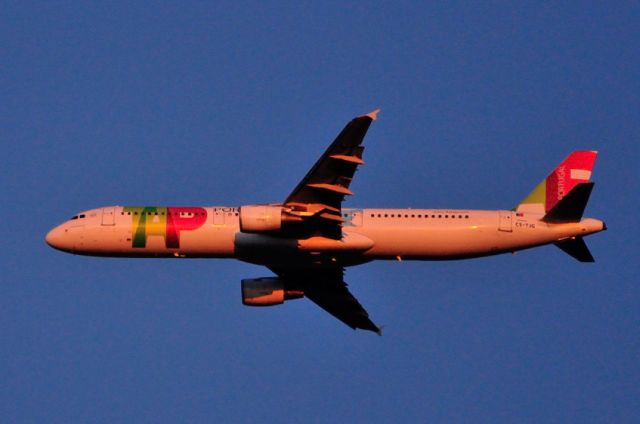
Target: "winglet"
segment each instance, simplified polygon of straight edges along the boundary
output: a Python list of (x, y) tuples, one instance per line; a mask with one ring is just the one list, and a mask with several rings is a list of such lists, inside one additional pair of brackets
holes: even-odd
[(377, 118), (377, 116), (380, 111), (379, 107), (378, 109), (375, 110), (363, 116), (366, 116), (372, 119), (372, 120), (376, 120)]

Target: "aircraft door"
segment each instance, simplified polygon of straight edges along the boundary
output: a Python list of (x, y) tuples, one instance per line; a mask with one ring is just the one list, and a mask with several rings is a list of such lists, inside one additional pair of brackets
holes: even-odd
[(513, 213), (510, 211), (499, 211), (499, 229), (500, 231), (511, 232), (512, 230), (512, 217)]
[(102, 209), (102, 220), (101, 224), (106, 226), (107, 225), (115, 225), (115, 207), (107, 207)]
[(363, 210), (361, 209), (352, 209), (347, 217), (347, 222), (344, 224), (355, 226), (362, 226), (363, 222)]

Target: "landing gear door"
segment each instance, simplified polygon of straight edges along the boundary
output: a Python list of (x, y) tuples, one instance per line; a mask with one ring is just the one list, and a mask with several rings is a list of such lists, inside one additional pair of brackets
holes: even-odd
[(115, 207), (104, 207), (102, 211), (102, 220), (101, 224), (105, 226), (110, 225), (115, 225)]
[(499, 230), (502, 231), (507, 232), (511, 232), (512, 230), (513, 212), (509, 211), (499, 211)]

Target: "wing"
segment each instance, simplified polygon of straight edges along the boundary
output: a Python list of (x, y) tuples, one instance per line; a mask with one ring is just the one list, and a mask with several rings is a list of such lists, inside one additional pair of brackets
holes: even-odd
[(368, 114), (356, 118), (349, 122), (325, 152), (287, 198), (284, 203), (291, 214), (313, 222), (317, 234), (340, 240), (342, 223), (341, 206), (344, 196), (352, 194), (349, 187), (358, 165), (363, 164), (362, 155), (364, 148), (361, 144), (372, 121), (376, 119), (379, 109)]
[(274, 271), (291, 287), (301, 288), (306, 297), (338, 319), (353, 329), (360, 329), (372, 331), (381, 334), (381, 327), (376, 326), (370, 319), (368, 313), (349, 291), (343, 277), (344, 272), (343, 268), (332, 268), (328, 269), (315, 269), (288, 271)]

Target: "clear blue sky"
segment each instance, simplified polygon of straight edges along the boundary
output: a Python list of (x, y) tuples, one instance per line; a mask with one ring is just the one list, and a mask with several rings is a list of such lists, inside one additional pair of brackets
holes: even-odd
[[(8, 2), (3, 3), (0, 19), (0, 105), (2, 246), (0, 288), (0, 414), (2, 422), (581, 422), (640, 422), (640, 298), (638, 251), (640, 92), (640, 7), (634, 2), (487, 4), (403, 2), (192, 2), (131, 4), (127, 2)], [(511, 208), (572, 149), (600, 150), (594, 173), (596, 187), (586, 214), (606, 220), (610, 230), (587, 239), (597, 263), (582, 265), (552, 246), (516, 254), (460, 262), (376, 263), (350, 269), (346, 277), (354, 293), (386, 331), (383, 337), (352, 331), (305, 299), (262, 310), (241, 306), (239, 279), (271, 275), (268, 270), (234, 261), (98, 259), (65, 255), (44, 245), (45, 232), (80, 210), (111, 204), (236, 205), (283, 200), (348, 120), (378, 107), (383, 109), (366, 138), (365, 160), (345, 206), (485, 208)]]

